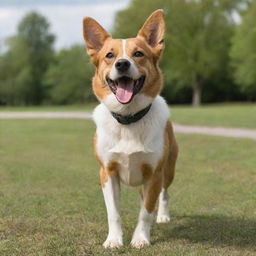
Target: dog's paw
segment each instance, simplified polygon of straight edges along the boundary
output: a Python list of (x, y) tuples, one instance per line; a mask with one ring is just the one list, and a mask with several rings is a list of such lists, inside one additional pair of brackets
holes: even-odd
[(141, 238), (133, 238), (131, 242), (131, 246), (135, 248), (140, 249), (144, 247), (145, 246), (149, 246), (150, 244), (149, 240), (145, 239), (147, 238), (139, 237)]
[(118, 248), (122, 246), (123, 244), (121, 240), (119, 239), (108, 239), (103, 243), (103, 247), (106, 248)]
[(158, 223), (166, 223), (170, 222), (170, 216), (168, 215), (161, 214), (163, 215), (158, 215), (156, 221)]

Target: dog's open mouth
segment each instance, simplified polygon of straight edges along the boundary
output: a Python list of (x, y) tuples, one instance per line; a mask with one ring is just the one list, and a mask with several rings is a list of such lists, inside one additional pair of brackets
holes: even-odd
[(127, 103), (131, 102), (132, 98), (140, 91), (143, 86), (145, 80), (145, 76), (141, 76), (139, 79), (135, 80), (132, 79), (132, 78), (124, 76), (119, 78), (115, 80), (111, 80), (107, 75), (106, 80), (111, 90), (115, 95), (118, 101), (123, 104), (127, 104)]

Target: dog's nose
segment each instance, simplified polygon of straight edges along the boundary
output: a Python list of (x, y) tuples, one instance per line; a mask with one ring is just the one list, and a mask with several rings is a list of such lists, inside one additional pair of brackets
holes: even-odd
[(131, 64), (130, 63), (127, 59), (119, 59), (115, 64), (116, 69), (120, 72), (124, 72), (128, 70)]

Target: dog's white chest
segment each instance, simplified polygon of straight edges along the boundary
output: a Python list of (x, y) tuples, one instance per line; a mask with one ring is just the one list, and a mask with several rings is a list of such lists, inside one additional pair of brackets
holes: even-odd
[(168, 107), (162, 98), (159, 95), (153, 102), (150, 111), (140, 120), (135, 123), (128, 125), (121, 125), (114, 119), (108, 109), (101, 103), (95, 110), (93, 115), (97, 128), (96, 134), (97, 136), (97, 143), (96, 145), (97, 153), (105, 166), (112, 162), (117, 162), (119, 166), (119, 176), (122, 182), (125, 184), (133, 186), (141, 185), (143, 182), (143, 177), (141, 169), (143, 164), (149, 164), (154, 170), (163, 155), (164, 141), (164, 132), (169, 115)]
[(141, 185), (143, 182), (143, 178), (142, 173), (140, 169), (141, 165), (141, 159), (146, 157), (143, 153), (135, 153), (131, 155), (121, 154), (119, 154), (119, 158), (118, 162), (120, 166), (119, 175), (120, 178), (123, 184), (134, 186)]
[(127, 185), (133, 186), (137, 186), (143, 184), (142, 165), (146, 163), (150, 165), (151, 165), (154, 169), (156, 165), (159, 158), (159, 153), (161, 154), (161, 152), (158, 153), (153, 153), (137, 152), (129, 155), (127, 154), (122, 153), (112, 154), (110, 157), (111, 161), (114, 161), (118, 163), (120, 167), (119, 171), (119, 175), (121, 182)]

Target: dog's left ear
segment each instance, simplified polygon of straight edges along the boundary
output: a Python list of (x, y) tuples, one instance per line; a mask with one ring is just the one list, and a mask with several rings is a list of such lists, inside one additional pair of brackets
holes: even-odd
[(145, 22), (141, 29), (139, 31), (137, 35), (137, 37), (143, 37), (151, 48), (152, 48), (157, 55), (157, 57), (159, 57), (161, 52), (164, 48), (164, 38), (165, 28), (164, 13), (162, 9), (158, 9), (151, 14)]

